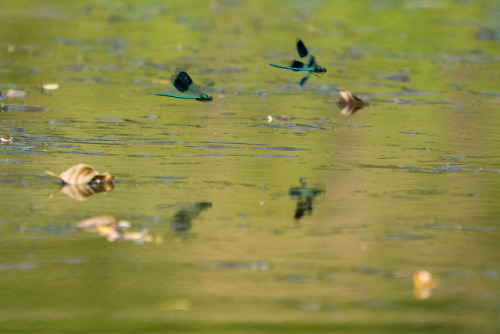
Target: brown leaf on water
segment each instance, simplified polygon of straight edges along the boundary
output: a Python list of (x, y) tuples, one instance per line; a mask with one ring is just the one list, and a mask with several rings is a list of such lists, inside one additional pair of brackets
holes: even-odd
[[(49, 175), (57, 178), (61, 181), (62, 187), (58, 190), (77, 200), (82, 201), (94, 194), (113, 190), (114, 186), (114, 175), (107, 173), (101, 174), (92, 167), (85, 164), (80, 164), (70, 168), (59, 175), (49, 171), (45, 171)], [(54, 195), (53, 193), (50, 197)]]
[(96, 233), (104, 237), (110, 242), (117, 241), (130, 241), (136, 243), (153, 242), (153, 237), (145, 229), (138, 232), (125, 232), (131, 225), (131, 223), (127, 221), (118, 221), (114, 216), (108, 215), (103, 215), (90, 218), (80, 221), (77, 226), (87, 231)]
[(60, 179), (63, 184), (74, 185), (87, 185), (92, 183), (114, 182), (114, 176), (108, 172), (101, 174), (97, 171), (91, 166), (86, 164), (79, 164), (72, 167), (58, 175), (50, 171), (46, 171), (47, 174), (55, 177)]
[(364, 107), (369, 105), (369, 102), (358, 97), (358, 96), (347, 91), (340, 91), (340, 97), (337, 101), (337, 103), (341, 109), (341, 113), (345, 115), (351, 115), (355, 113)]
[(13, 139), (12, 135), (10, 138), (6, 138), (2, 137), (0, 138), (0, 142), (5, 143), (3, 142), (7, 142), (12, 143)]

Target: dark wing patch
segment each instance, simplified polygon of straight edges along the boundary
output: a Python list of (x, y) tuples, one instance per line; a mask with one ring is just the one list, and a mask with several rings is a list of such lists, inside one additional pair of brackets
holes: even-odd
[(295, 68), (303, 68), (304, 66), (305, 65), (301, 62), (296, 60), (292, 62), (290, 66), (290, 67)]
[(302, 78), (302, 81), (301, 79), (300, 83), (301, 88), (309, 78), (311, 76), (312, 72), (308, 72), (308, 74)]
[(299, 39), (297, 42), (297, 50), (300, 57), (303, 58), (307, 56), (308, 55), (308, 51), (306, 47), (303, 42)]
[(175, 88), (181, 92), (186, 92), (192, 84), (193, 82), (189, 75), (184, 71), (180, 71), (177, 75), (173, 81), (173, 84)]

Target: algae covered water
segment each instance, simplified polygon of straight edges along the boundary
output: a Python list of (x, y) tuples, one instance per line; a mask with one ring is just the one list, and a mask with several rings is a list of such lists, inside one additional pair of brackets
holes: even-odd
[[(433, 332), (440, 333), (495, 332), (499, 330), (500, 144), (500, 90), (498, 64), (500, 57), (500, 6), (494, 1), (338, 1), (175, 1), (3, 2), (0, 14), (0, 188), (0, 328), (2, 332), (276, 332), (361, 332), (386, 333)], [(202, 102), (162, 97), (155, 93), (180, 94), (168, 79), (178, 66), (184, 68), (214, 101)], [(107, 186), (87, 185), (68, 188), (53, 176), (80, 164), (91, 165), (98, 175), (113, 175), (114, 181)], [(272, 67), (269, 63), (287, 65), (298, 57), (296, 44), (299, 37), (327, 72), (311, 76), (301, 88), (303, 73)], [(345, 90), (370, 103), (362, 108), (341, 108), (336, 102)]]

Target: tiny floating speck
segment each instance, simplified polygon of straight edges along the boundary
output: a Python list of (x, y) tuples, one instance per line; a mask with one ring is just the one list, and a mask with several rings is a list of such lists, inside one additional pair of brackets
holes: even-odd
[(41, 87), (41, 91), (43, 92), (47, 91), (58, 90), (60, 86), (56, 83), (50, 83), (48, 84), (43, 84)]

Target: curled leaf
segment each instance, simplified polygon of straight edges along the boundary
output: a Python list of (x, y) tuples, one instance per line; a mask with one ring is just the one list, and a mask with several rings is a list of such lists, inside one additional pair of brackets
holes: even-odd
[(55, 177), (60, 179), (63, 184), (72, 185), (87, 185), (91, 183), (112, 182), (114, 181), (114, 175), (107, 173), (101, 174), (92, 167), (86, 164), (79, 164), (72, 167), (62, 173), (58, 175), (50, 171), (46, 171), (47, 174)]
[(362, 99), (348, 91), (340, 91), (340, 97), (337, 101), (337, 103), (341, 109), (341, 113), (345, 115), (351, 115), (353, 114), (362, 108), (369, 105), (369, 102)]
[(108, 192), (114, 189), (114, 175), (107, 173), (101, 174), (89, 165), (84, 164), (80, 164), (70, 168), (59, 175), (49, 171), (45, 171), (49, 175), (57, 178), (61, 181), (62, 187), (58, 190), (65, 193), (69, 196), (80, 201), (84, 200), (95, 193)]

